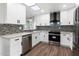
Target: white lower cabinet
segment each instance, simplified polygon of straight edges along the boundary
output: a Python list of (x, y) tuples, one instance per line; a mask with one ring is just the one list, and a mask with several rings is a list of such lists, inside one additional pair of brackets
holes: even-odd
[(37, 32), (33, 32), (32, 37), (32, 47), (33, 47), (41, 41), (44, 42), (48, 42), (48, 31), (35, 31)]
[(40, 34), (40, 40), (43, 42), (48, 42), (48, 31), (41, 31)]
[(60, 37), (61, 37), (60, 42), (61, 45), (64, 46), (71, 48), (72, 51), (73, 47), (73, 32), (61, 32)]
[(32, 47), (33, 47), (38, 43), (40, 42), (39, 38), (39, 34), (37, 30), (36, 32), (33, 32), (32, 37)]
[(18, 38), (14, 38), (9, 41), (11, 41), (10, 44), (10, 55), (12, 56), (16, 55), (14, 56), (18, 56), (21, 55), (22, 51), (22, 47), (21, 44), (22, 38), (20, 37), (16, 37)]
[(17, 37), (15, 38), (10, 38), (12, 39), (4, 38), (0, 38), (0, 39), (2, 42), (1, 47), (2, 45), (1, 50), (1, 55), (4, 56), (20, 56), (22, 52), (22, 46), (21, 45), (22, 37)]
[(2, 56), (2, 41), (0, 37), (0, 56)]

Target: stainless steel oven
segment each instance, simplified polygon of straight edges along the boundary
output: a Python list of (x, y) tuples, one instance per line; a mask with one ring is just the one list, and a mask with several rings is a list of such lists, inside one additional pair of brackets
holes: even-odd
[(49, 32), (49, 41), (60, 42), (60, 32)]

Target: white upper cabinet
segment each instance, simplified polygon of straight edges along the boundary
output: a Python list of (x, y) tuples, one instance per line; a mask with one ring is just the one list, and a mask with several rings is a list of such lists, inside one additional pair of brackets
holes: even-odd
[(60, 12), (60, 21), (61, 25), (74, 25), (74, 20), (75, 16), (74, 18), (75, 12), (75, 8), (72, 9), (63, 11)]
[(24, 5), (20, 4), (7, 4), (7, 18), (6, 22), (8, 23), (19, 24), (24, 24), (25, 23), (26, 15), (26, 7)]
[(7, 4), (5, 3), (0, 3), (0, 23), (4, 23), (7, 16)]
[(37, 26), (48, 26), (50, 23), (50, 14), (42, 14), (44, 15), (39, 15), (34, 17), (36, 27)]
[[(13, 24), (25, 24), (26, 18), (26, 7), (24, 5), (16, 3), (6, 4), (7, 3), (4, 3), (0, 4), (0, 13), (1, 17), (0, 18), (1, 22), (0, 23), (4, 23)], [(2, 11), (2, 15), (1, 13)]]

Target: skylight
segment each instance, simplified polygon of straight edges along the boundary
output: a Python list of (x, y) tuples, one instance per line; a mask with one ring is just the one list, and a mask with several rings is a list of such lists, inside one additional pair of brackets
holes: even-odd
[(41, 9), (36, 5), (30, 7), (35, 11), (37, 11)]
[(32, 6), (36, 4), (35, 3), (24, 3), (28, 6)]

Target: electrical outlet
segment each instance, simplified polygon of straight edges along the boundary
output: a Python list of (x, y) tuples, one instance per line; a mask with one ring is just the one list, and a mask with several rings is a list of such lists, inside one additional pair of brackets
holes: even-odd
[(20, 20), (17, 20), (17, 23), (20, 23)]
[(37, 36), (35, 36), (35, 39), (37, 39)]

